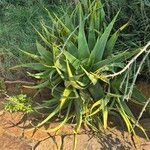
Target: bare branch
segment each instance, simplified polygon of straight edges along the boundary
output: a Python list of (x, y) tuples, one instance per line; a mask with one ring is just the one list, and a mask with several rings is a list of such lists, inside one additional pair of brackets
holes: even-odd
[[(147, 48), (150, 46), (150, 42), (148, 42), (146, 46), (142, 49), (141, 50), (138, 54), (133, 57), (129, 62), (122, 70), (118, 72), (113, 74), (107, 75), (107, 77), (114, 77), (121, 74), (127, 70), (130, 66), (131, 64), (132, 66), (132, 64), (139, 56), (145, 52), (146, 52)], [(150, 51), (150, 50), (149, 49), (149, 51)]]

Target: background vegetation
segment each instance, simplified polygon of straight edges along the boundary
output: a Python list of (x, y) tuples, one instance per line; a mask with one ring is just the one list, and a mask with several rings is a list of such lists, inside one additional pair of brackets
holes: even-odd
[[(19, 52), (19, 48), (25, 49), (29, 51), (34, 51), (35, 49), (35, 41), (37, 38), (37, 36), (32, 26), (31, 27), (31, 23), (38, 28), (39, 24), (39, 21), (45, 17), (46, 17), (46, 14), (43, 9), (44, 6), (49, 7), (47, 8), (52, 9), (56, 7), (54, 3), (47, 3), (46, 1), (26, 0), (27, 1), (21, 0), (4, 0), (0, 1), (0, 51), (1, 55), (0, 64), (0, 75), (8, 79), (12, 79), (20, 77), (24, 76), (25, 75), (20, 72), (17, 77), (8, 69), (12, 66), (19, 62), (23, 62), (30, 61)], [(4, 53), (6, 54), (2, 56), (3, 52)]]
[[(123, 121), (128, 131), (136, 135), (134, 127), (140, 128), (146, 136), (145, 131), (139, 123), (139, 120), (135, 117), (130, 108), (129, 102), (143, 106), (147, 100), (135, 86), (136, 79), (141, 70), (148, 76), (150, 72), (150, 60), (148, 55), (150, 51), (145, 52), (149, 47), (148, 43), (150, 39), (149, 25), (150, 21), (150, 11), (149, 13), (150, 3), (146, 0), (121, 0), (103, 0), (102, 3), (98, 0), (92, 1), (81, 0), (78, 6), (72, 1), (58, 1), (30, 0), (26, 1), (20, 0), (15, 1), (7, 0), (3, 0), (0, 5), (1, 9), (0, 52), (0, 76), (10, 79), (15, 79), (16, 74), (8, 69), (17, 64), (22, 64), (13, 68), (24, 67), (31, 68), (32, 72), (26, 71), (29, 76), (33, 77), (39, 81), (37, 85), (29, 88), (42, 89), (46, 87), (50, 89), (52, 98), (41, 103), (34, 109), (43, 116), (43, 120), (36, 125), (36, 129), (46, 123), (54, 117), (59, 118), (63, 122), (51, 131), (56, 131), (70, 120), (76, 125), (73, 133), (77, 133), (83, 123), (96, 131), (100, 127), (107, 128), (108, 119), (110, 115), (118, 116)], [(29, 112), (33, 111), (29, 100), (22, 96), (10, 98), (6, 110), (16, 111), (21, 110)], [(18, 75), (17, 78), (24, 78), (24, 74), (17, 71)], [(150, 107), (147, 102), (148, 111)]]
[[(39, 21), (42, 19), (46, 20), (47, 15), (43, 8), (44, 7), (59, 13), (59, 11), (69, 3), (73, 3), (73, 1), (67, 0), (48, 0), (50, 1), (44, 0), (25, 0), (27, 1), (21, 0), (1, 0), (0, 3), (0, 51), (1, 55), (0, 64), (0, 75), (6, 78), (11, 79), (15, 77), (13, 72), (11, 72), (8, 68), (19, 62), (24, 62), (28, 61), (24, 55), (18, 51), (18, 47), (30, 51), (35, 51), (35, 40), (37, 39), (37, 35), (31, 25), (31, 23), (38, 28), (39, 26)], [(149, 42), (150, 36), (150, 2), (147, 0), (103, 0), (105, 12), (107, 13), (107, 19), (110, 20), (116, 13), (120, 8), (121, 10), (119, 17), (118, 26), (119, 26), (123, 23), (130, 21), (128, 28), (122, 33), (118, 43), (118, 47), (122, 46), (122, 49), (128, 49), (132, 47), (140, 47), (145, 45), (148, 40)], [(149, 76), (150, 64), (149, 57), (146, 61), (144, 68), (144, 72)], [(17, 77), (21, 78), (25, 75), (20, 72)], [(7, 52), (7, 55), (3, 55), (6, 59), (3, 59), (2, 54)]]

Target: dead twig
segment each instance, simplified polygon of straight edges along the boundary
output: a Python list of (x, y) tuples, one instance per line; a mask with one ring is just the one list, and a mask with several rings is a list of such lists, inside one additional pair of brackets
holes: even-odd
[[(122, 70), (118, 72), (113, 74), (107, 75), (107, 77), (114, 77), (121, 74), (127, 70), (133, 63), (136, 59), (137, 60), (138, 57), (145, 52), (146, 52), (147, 48), (150, 46), (150, 42), (148, 42), (146, 46), (142, 49), (141, 50), (138, 54), (133, 57), (129, 62)], [(150, 50), (149, 49), (149, 51), (150, 51)]]
[(139, 122), (139, 121), (141, 118), (147, 106), (150, 102), (150, 97), (146, 102), (142, 109), (140, 114), (136, 122), (133, 126), (133, 129), (136, 127)]

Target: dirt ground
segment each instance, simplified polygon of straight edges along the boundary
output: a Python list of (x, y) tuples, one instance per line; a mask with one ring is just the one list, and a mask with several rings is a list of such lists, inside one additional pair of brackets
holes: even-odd
[[(48, 129), (54, 126), (56, 126), (57, 125), (53, 123), (48, 126), (43, 126), (39, 129), (35, 131), (36, 130), (29, 130), (28, 127), (30, 124), (29, 118), (27, 116), (20, 112), (14, 113), (5, 112), (3, 109), (3, 104), (5, 100), (6, 99), (2, 98), (0, 100), (0, 150), (58, 150), (71, 150), (73, 147), (73, 137), (74, 139), (72, 128), (73, 130), (73, 125), (65, 125), (59, 132), (50, 134), (43, 130)], [(139, 132), (139, 136), (138, 140), (130, 134), (120, 128), (119, 130), (116, 126), (109, 128), (104, 132), (96, 135), (92, 133), (87, 130), (83, 129), (81, 131), (77, 137), (77, 150), (150, 150), (150, 140), (145, 139)], [(141, 122), (143, 126), (146, 130), (149, 137), (150, 137), (150, 119), (149, 117), (141, 119)], [(146, 91), (150, 89), (149, 85), (146, 86)], [(150, 93), (150, 90), (147, 94), (148, 97)]]

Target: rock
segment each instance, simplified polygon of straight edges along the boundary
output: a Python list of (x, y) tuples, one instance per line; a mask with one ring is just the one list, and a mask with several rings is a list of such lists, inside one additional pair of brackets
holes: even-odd
[(19, 123), (22, 119), (24, 115), (22, 112), (16, 112), (12, 113), (8, 112), (4, 112), (4, 113), (2, 117), (5, 124), (8, 124), (8, 126), (13, 125), (15, 125)]
[[(102, 148), (101, 145), (96, 138), (92, 137), (91, 139), (87, 134), (83, 134), (81, 135), (77, 135), (77, 142), (76, 149), (79, 150), (100, 150)], [(74, 136), (72, 135), (64, 137), (63, 144), (63, 150), (69, 150), (73, 149), (73, 140)]]
[(45, 140), (40, 142), (36, 147), (35, 150), (60, 150), (61, 149), (62, 141), (60, 136), (56, 136), (52, 138), (51, 137)]
[(5, 133), (6, 133), (14, 137), (19, 137), (19, 138), (23, 136), (23, 128), (20, 128), (16, 126), (12, 127), (5, 129)]
[(3, 127), (0, 126), (0, 136), (2, 136), (3, 135), (5, 130), (4, 131)]
[(9, 135), (5, 134), (2, 136), (0, 136), (0, 149), (3, 150), (31, 150), (32, 148), (30, 145), (29, 146), (27, 141), (23, 141), (20, 139), (12, 137)]
[(1, 117), (4, 113), (4, 110), (0, 110), (0, 115)]
[(25, 129), (24, 132), (24, 136), (25, 138), (34, 140), (41, 141), (49, 137), (49, 136), (50, 135), (45, 132), (42, 131), (46, 129), (43, 127), (41, 127), (41, 128), (35, 131), (33, 128), (33, 130), (29, 129)]
[(149, 150), (150, 148), (150, 141), (148, 142), (144, 143), (146, 144), (141, 145), (141, 149), (144, 150)]

